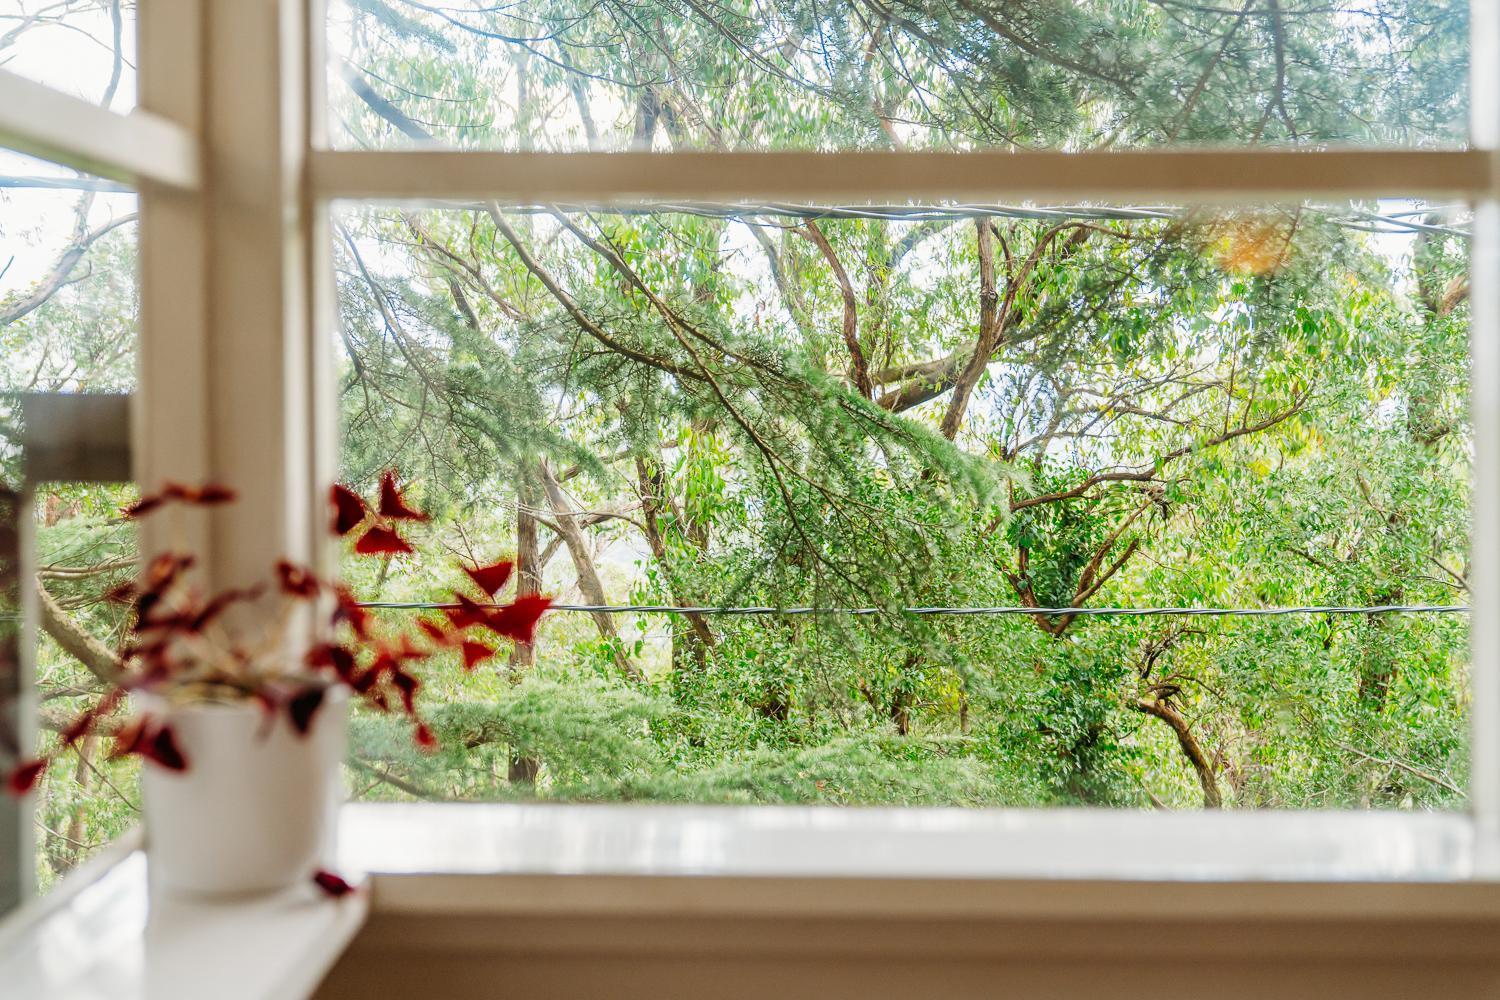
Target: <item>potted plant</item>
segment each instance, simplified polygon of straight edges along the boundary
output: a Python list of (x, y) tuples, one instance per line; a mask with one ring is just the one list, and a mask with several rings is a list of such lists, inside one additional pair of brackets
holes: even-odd
[[(191, 583), (192, 553), (167, 552), (153, 558), (135, 580), (110, 594), (130, 606), (131, 620), (114, 683), (62, 731), (55, 754), (92, 734), (113, 738), (113, 755), (142, 757), (143, 808), (152, 881), (168, 893), (226, 895), (273, 891), (313, 877), (321, 888), (338, 895), (348, 884), (323, 868), (333, 847), (348, 713), (353, 702), (409, 717), (416, 745), (431, 751), (437, 740), (417, 710), (420, 664), (442, 651), (457, 651), (470, 671), (498, 653), (489, 635), (528, 644), (551, 599), (531, 594), (500, 605), (493, 600), (511, 575), (511, 562), (463, 567), (477, 594), (455, 590), (441, 620), (418, 618), (414, 629), (381, 629), (347, 587), (284, 559), (276, 562), (263, 583), (204, 596)], [(427, 521), (427, 515), (409, 506), (393, 472), (386, 472), (373, 506), (343, 484), (331, 488), (332, 530), (362, 556), (398, 557), (415, 551), (401, 533), (402, 522)], [(127, 517), (141, 518), (168, 504), (210, 506), (232, 502), (236, 495), (225, 487), (169, 485), (126, 508)], [(48, 756), (22, 762), (7, 777), (10, 792), (25, 795), (43, 775)], [(269, 601), (278, 603), (269, 626), (251, 636), (245, 622), (265, 622)], [(237, 606), (253, 604), (257, 615), (231, 623)]]

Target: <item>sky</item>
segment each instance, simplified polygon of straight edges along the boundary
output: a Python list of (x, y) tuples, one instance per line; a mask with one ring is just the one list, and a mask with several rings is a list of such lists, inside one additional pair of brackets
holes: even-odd
[[(0, 68), (96, 103), (104, 92), (111, 73), (110, 23), (103, 10), (80, 10), (70, 16), (68, 26), (52, 25), (32, 28), (19, 35), (16, 43), (0, 51)], [(30, 285), (45, 274), (71, 234), (77, 191), (0, 187), (0, 297)], [(66, 179), (78, 176), (77, 172), (0, 148), (0, 177), (41, 177)], [(126, 55), (112, 110), (126, 113), (135, 106), (134, 34), (133, 9), (126, 8), (122, 47)], [(92, 226), (135, 210), (134, 194), (102, 194), (96, 200), (89, 218)], [(55, 0), (0, 0), (0, 36), (15, 27), (18, 19), (55, 4)]]

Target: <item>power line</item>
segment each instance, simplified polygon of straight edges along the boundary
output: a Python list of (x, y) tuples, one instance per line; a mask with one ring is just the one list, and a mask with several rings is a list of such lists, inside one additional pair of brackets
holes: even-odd
[[(784, 616), (839, 615), (865, 617), (896, 613), (918, 616), (1001, 616), (1005, 615), (1103, 617), (1199, 616), (1220, 617), (1260, 617), (1298, 615), (1387, 614), (1448, 614), (1467, 613), (1472, 609), (1462, 605), (1381, 605), (1365, 606), (1319, 605), (1247, 608), (1227, 607), (1025, 607), (1021, 606), (965, 607), (919, 606), (888, 610), (870, 607), (833, 608), (749, 606), (600, 605), (553, 604), (552, 611), (616, 614), (684, 614), (739, 616)], [(357, 602), (362, 608), (395, 610), (438, 610), (461, 607), (452, 602)], [(492, 604), (480, 606), (499, 607), (504, 605)]]
[[(1134, 206), (1116, 207), (1092, 205), (1033, 206), (979, 204), (825, 205), (786, 203), (742, 203), (666, 202), (603, 206), (579, 204), (509, 206), (506, 211), (517, 214), (592, 212), (596, 214), (674, 214), (731, 219), (753, 216), (786, 217), (823, 220), (857, 219), (895, 221), (952, 221), (982, 217), (1059, 221), (1072, 219), (1095, 221), (1168, 220), (1181, 217), (1185, 210), (1171, 206)], [(1308, 207), (1337, 226), (1360, 231), (1390, 234), (1423, 232), (1464, 237), (1472, 235), (1462, 227), (1433, 225), (1411, 219), (1434, 212), (1439, 206), (1381, 214), (1355, 208), (1339, 209)], [(58, 189), (132, 193), (135, 189), (118, 182), (93, 178), (0, 175), (0, 189)]]
[[(1004, 218), (1052, 222), (1073, 220), (1092, 221), (1173, 221), (1191, 214), (1193, 210), (1172, 206), (1127, 206), (1075, 205), (1041, 206), (989, 204), (963, 204), (825, 205), (790, 203), (641, 202), (604, 205), (573, 203), (507, 206), (505, 212), (518, 215), (549, 214), (553, 212), (627, 216), (666, 214), (735, 220), (783, 217), (801, 220), (870, 220), (900, 222), (954, 221), (977, 218)], [(1306, 206), (1305, 210), (1322, 216), (1335, 226), (1359, 231), (1388, 234), (1425, 232), (1463, 237), (1472, 235), (1460, 226), (1438, 226), (1412, 220), (1414, 216), (1427, 214), (1436, 207), (1416, 212), (1375, 213), (1357, 208)], [(460, 205), (477, 211), (480, 206)]]

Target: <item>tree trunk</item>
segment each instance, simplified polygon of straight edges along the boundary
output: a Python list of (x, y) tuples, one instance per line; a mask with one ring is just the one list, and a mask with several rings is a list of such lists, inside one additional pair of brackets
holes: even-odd
[[(572, 559), (577, 575), (579, 588), (586, 602), (593, 605), (609, 605), (604, 589), (595, 567), (586, 536), (578, 523), (577, 514), (549, 467), (543, 461), (538, 466), (541, 481), (557, 526)], [(641, 681), (645, 679), (638, 666), (626, 656), (612, 617), (609, 613), (596, 611), (591, 616), (601, 636), (609, 643), (615, 664), (626, 678), (633, 681)]]
[[(517, 506), (515, 526), (516, 538), (515, 551), (516, 597), (541, 594), (542, 576), (535, 509), (541, 498), (530, 469), (523, 467), (517, 477)], [(540, 759), (522, 752), (513, 746), (510, 753), (507, 777), (510, 783), (534, 787), (540, 767)], [(531, 644), (515, 643), (512, 648), (509, 664), (509, 679), (512, 684), (520, 683), (525, 671), (535, 665), (535, 647)]]
[(78, 801), (74, 804), (64, 834), (65, 843), (60, 846), (66, 861), (64, 867), (59, 868), (55, 859), (53, 863), (54, 871), (60, 875), (76, 866), (83, 861), (85, 826), (88, 797), (93, 781), (92, 758), (97, 749), (99, 740), (97, 735), (90, 733), (79, 742), (76, 749), (78, 759), (74, 774), (74, 781), (77, 787)]
[(940, 426), (941, 433), (949, 440), (954, 440), (964, 418), (971, 393), (987, 368), (1001, 329), (997, 320), (999, 299), (996, 283), (993, 232), (989, 219), (976, 219), (976, 226), (980, 284), (978, 328), (974, 349), (956, 381), (951, 399)]
[[(522, 468), (517, 477), (517, 506), (515, 524), (515, 568), (517, 597), (540, 594), (542, 590), (542, 570), (538, 537), (538, 523), (534, 515), (541, 498), (532, 470)], [(521, 673), (535, 664), (535, 649), (533, 645), (517, 643), (513, 646), (510, 658), (512, 680), (519, 680)]]
[[(684, 591), (676, 573), (661, 525), (661, 517), (669, 511), (667, 487), (659, 459), (652, 468), (640, 457), (635, 460), (646, 537), (652, 553), (668, 582), (672, 602), (681, 605), (691, 605), (697, 599)], [(691, 667), (700, 671), (706, 667), (707, 651), (715, 645), (716, 639), (703, 615), (689, 612), (685, 616), (689, 629), (683, 630), (675, 621), (671, 625), (673, 674), (679, 674)]]
[(1164, 721), (1172, 728), (1182, 750), (1195, 770), (1203, 793), (1204, 807), (1214, 809), (1222, 807), (1222, 800), (1213, 765), (1192, 732), (1185, 718), (1174, 708), (1165, 702), (1142, 698), (1133, 703), (1132, 707), (1141, 712)]
[(62, 649), (88, 669), (97, 678), (108, 685), (118, 678), (120, 667), (119, 659), (108, 646), (82, 629), (62, 608), (38, 580), (34, 584), (37, 594), (40, 613), (39, 617), (42, 628)]

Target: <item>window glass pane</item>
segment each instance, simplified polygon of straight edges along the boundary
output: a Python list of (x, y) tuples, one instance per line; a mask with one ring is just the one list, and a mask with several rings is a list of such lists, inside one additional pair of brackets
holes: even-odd
[[(0, 487), (11, 497), (23, 489), (27, 466), (21, 397), (27, 393), (123, 393), (134, 388), (137, 341), (136, 195), (114, 184), (14, 154), (0, 152), (0, 356)], [(84, 695), (99, 688), (94, 673), (116, 645), (121, 615), (102, 595), (129, 573), (135, 550), (134, 534), (117, 514), (128, 487), (75, 483), (33, 483), (31, 534), (0, 539), (8, 549), (0, 559), (14, 566), (17, 542), (32, 537), (37, 575), (6, 587), (2, 615), (11, 623), (1, 655), (11, 666), (12, 687), (20, 639), (15, 627), (20, 592), (31, 589), (39, 610), (34, 662), (40, 736), (35, 752), (51, 752), (57, 727), (69, 721)], [(108, 740), (98, 740), (59, 755), (40, 782), (34, 817), (1, 811), (0, 820), (30, 824), (37, 880), (43, 890), (134, 821), (133, 765), (107, 762)], [(13, 850), (0, 863), (18, 869)], [(0, 747), (8, 769), (13, 747)]]
[(429, 4), (408, 0), (334, 0), (330, 25), (334, 144), (355, 148), (400, 146), (430, 138), (455, 146), (509, 149), (810, 149), (1121, 148), (1170, 144), (1281, 144), (1368, 143), (1426, 146), (1464, 141), (1468, 0), (1341, 0), (1318, 4), (1194, 3), (1177, 0), (1073, 0), (893, 2), (750, 0), (685, 4), (555, 1), (520, 4)]
[[(134, 498), (134, 487), (57, 483), (39, 487), (35, 502), (38, 609), (35, 683), (40, 705), (38, 752), (56, 753), (57, 733), (97, 700), (128, 625), (126, 608), (106, 596), (112, 588), (135, 577), (136, 538), (132, 525), (119, 516), (120, 508)], [(81, 741), (74, 751), (58, 753), (42, 778), (34, 821), (38, 888), (45, 892), (59, 878), (134, 825), (139, 815), (138, 758), (109, 759), (112, 742), (96, 735)]]
[[(457, 582), (453, 559), (519, 558), (544, 590), (567, 604), (876, 609), (872, 614), (553, 613), (534, 650), (466, 674), (456, 659), (428, 675), (423, 696), (444, 749), (425, 756), (380, 718), (355, 718), (361, 795), (890, 804), (1460, 808), (1467, 779), (1467, 359), (1467, 209), (1396, 201), (1187, 211), (1168, 207), (930, 206), (550, 210), (348, 205), (335, 211), (345, 477), (366, 490), (393, 464), (433, 514), (415, 557), (348, 563), (355, 590), (370, 602), (444, 602)], [(1416, 606), (1405, 612), (1094, 616), (1095, 609), (1274, 608)], [(1062, 608), (986, 615), (910, 615), (901, 608)], [(383, 610), (389, 628), (411, 628), (420, 610)]]
[(135, 106), (135, 45), (136, 3), (132, 0), (5, 0), (0, 5), (0, 68), (116, 111), (128, 111)]
[(136, 263), (136, 194), (114, 182), (86, 176), (36, 159), (0, 150), (0, 349), (8, 362), (0, 371), (0, 406), (14, 392), (122, 392), (134, 387), (138, 302)]

